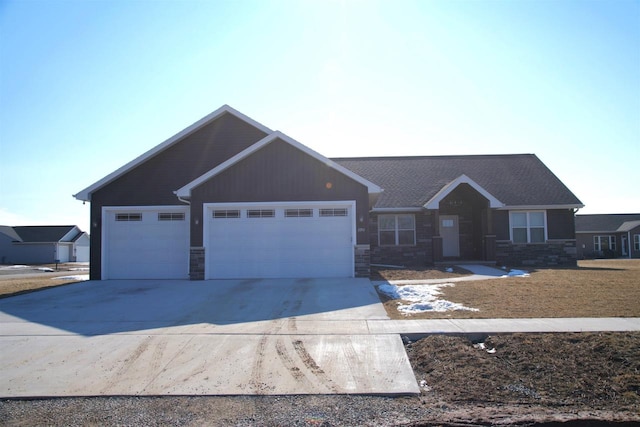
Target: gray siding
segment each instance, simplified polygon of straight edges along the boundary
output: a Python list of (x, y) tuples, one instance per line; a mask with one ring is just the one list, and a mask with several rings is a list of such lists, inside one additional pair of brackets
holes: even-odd
[(230, 114), (225, 114), (210, 124), (202, 128), (153, 157), (107, 185), (94, 192), (91, 197), (91, 249), (90, 253), (91, 265), (91, 279), (99, 280), (101, 276), (101, 254), (102, 206), (163, 205), (182, 205), (173, 192), (266, 136), (265, 133)]

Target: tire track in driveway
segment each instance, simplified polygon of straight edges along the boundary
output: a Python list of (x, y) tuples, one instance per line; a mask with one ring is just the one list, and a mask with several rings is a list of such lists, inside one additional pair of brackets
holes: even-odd
[(100, 394), (105, 394), (117, 384), (121, 382), (121, 378), (128, 374), (132, 369), (135, 363), (149, 347), (154, 337), (150, 336), (146, 336), (137, 346), (125, 359), (121, 361), (121, 365), (117, 369), (115, 373), (110, 373), (105, 385), (101, 388)]
[(316, 362), (314, 358), (310, 355), (303, 341), (298, 339), (292, 341), (293, 346), (300, 359), (301, 359), (305, 367), (327, 387), (332, 393), (339, 393), (339, 389), (329, 376), (326, 373)]

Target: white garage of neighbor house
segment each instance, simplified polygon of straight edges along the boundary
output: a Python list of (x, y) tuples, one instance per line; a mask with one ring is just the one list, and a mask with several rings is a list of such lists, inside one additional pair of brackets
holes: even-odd
[(0, 264), (45, 264), (59, 262), (89, 262), (89, 256), (90, 240), (88, 235), (76, 226), (18, 226), (14, 227), (0, 226)]

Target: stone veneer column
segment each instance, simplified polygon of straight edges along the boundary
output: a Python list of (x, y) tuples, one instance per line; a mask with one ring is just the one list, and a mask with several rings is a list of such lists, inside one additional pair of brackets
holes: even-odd
[(190, 280), (204, 280), (205, 276), (205, 247), (190, 247), (190, 255), (189, 272)]
[(370, 245), (354, 245), (355, 272), (355, 277), (370, 277)]

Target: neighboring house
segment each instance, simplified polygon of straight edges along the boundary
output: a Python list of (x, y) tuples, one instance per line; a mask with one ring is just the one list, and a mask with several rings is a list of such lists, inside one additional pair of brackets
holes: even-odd
[(14, 227), (0, 226), (0, 264), (39, 264), (61, 262), (88, 262), (90, 242), (88, 234), (82, 231), (76, 226), (20, 226)]
[(78, 199), (91, 202), (91, 279), (142, 278), (206, 279), (280, 277), (341, 277), (368, 276), (370, 264), (425, 265), (440, 261), (483, 260), (512, 265), (576, 265), (574, 212), (583, 205), (535, 155), (421, 157), (329, 159), (277, 131), (273, 131), (228, 106), (224, 106), (74, 196)]
[(616, 257), (631, 258), (640, 258), (640, 214), (593, 214), (591, 215), (576, 215), (576, 234), (578, 255), (578, 259), (591, 258), (612, 258)]

